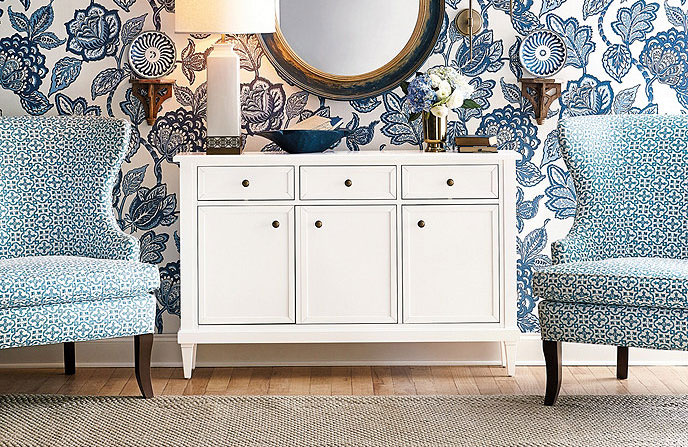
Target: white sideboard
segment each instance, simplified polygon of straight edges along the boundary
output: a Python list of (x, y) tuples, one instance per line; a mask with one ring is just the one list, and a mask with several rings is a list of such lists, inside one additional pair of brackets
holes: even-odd
[(516, 325), (517, 293), (516, 283), (515, 154), (506, 151), (495, 154), (424, 153), (417, 151), (384, 151), (380, 152), (342, 152), (296, 155), (268, 153), (233, 155), (178, 154), (174, 160), (180, 163), (181, 327), (177, 337), (182, 351), (185, 378), (194, 370), (197, 344), (218, 343), (352, 343), (381, 342), (502, 342), (502, 362), (510, 376), (514, 374), (516, 343), (520, 335)]

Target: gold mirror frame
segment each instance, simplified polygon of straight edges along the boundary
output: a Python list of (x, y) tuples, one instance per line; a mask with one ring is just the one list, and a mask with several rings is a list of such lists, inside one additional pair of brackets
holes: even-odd
[(297, 55), (286, 41), (277, 21), (275, 34), (259, 34), (259, 39), (267, 57), (282, 77), (304, 90), (325, 98), (339, 100), (353, 100), (376, 96), (393, 89), (413, 75), (422, 65), (431, 54), (443, 25), (445, 10), (444, 0), (420, 0), (419, 15), (412, 36), (399, 54), (391, 61), (376, 70), (360, 75), (336, 75), (324, 72), (310, 65)]

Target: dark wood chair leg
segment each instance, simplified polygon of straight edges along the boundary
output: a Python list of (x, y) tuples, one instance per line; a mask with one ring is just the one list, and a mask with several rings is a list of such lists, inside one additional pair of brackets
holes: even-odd
[(561, 342), (557, 341), (553, 341), (543, 340), (543, 349), (546, 365), (546, 374), (547, 378), (546, 385), (546, 390), (544, 404), (547, 406), (551, 406), (555, 404), (560, 391), (562, 376), (561, 345)]
[(625, 347), (619, 346), (617, 349), (617, 379), (622, 380), (629, 378), (628, 377), (629, 348)]
[(76, 369), (75, 368), (75, 342), (63, 342), (64, 352), (64, 367), (65, 375), (71, 375), (75, 374)]
[(154, 397), (151, 380), (151, 356), (153, 341), (153, 334), (143, 334), (134, 336), (135, 366), (135, 374), (140, 391), (144, 398), (150, 398)]

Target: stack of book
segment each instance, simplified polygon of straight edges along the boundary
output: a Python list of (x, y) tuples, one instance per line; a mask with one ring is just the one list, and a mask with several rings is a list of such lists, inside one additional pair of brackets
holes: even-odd
[(488, 135), (464, 135), (455, 137), (455, 144), (458, 151), (464, 153), (487, 152), (497, 152), (497, 137)]

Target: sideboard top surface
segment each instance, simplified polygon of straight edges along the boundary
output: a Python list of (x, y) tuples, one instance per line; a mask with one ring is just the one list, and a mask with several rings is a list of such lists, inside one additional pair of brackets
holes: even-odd
[(187, 152), (178, 154), (174, 157), (175, 161), (185, 164), (210, 166), (214, 165), (289, 164), (343, 164), (390, 163), (455, 164), (472, 164), (493, 163), (503, 160), (517, 160), (521, 155), (513, 151), (500, 151), (496, 153), (460, 153), (456, 152), (434, 153), (429, 153), (413, 150), (385, 150), (383, 151), (335, 151), (322, 153), (304, 154), (295, 154), (268, 152), (245, 152), (240, 155), (208, 155), (204, 153), (195, 153)]

